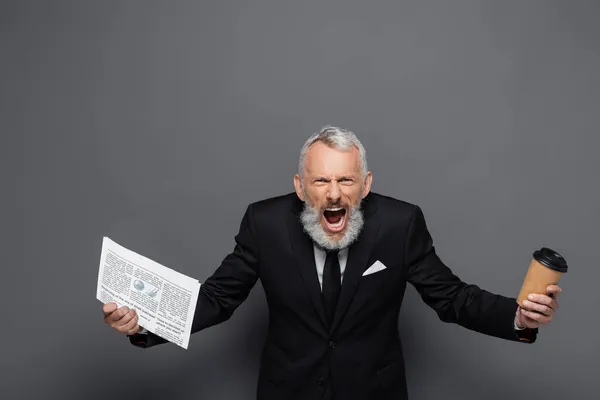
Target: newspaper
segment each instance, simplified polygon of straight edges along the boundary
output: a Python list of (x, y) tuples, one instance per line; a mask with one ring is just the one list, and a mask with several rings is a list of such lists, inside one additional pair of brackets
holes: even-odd
[(147, 330), (187, 350), (195, 309), (200, 287), (200, 283), (196, 280), (168, 268), (123, 247), (104, 236), (102, 246), (96, 298), (103, 303), (115, 302), (119, 307), (124, 306), (135, 309), (138, 315), (138, 324)]

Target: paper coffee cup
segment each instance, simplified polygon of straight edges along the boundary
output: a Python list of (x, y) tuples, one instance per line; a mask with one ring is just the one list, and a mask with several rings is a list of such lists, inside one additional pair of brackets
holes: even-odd
[(559, 281), (562, 275), (567, 272), (568, 267), (565, 259), (558, 253), (548, 248), (544, 247), (534, 252), (528, 271), (525, 277), (519, 294), (517, 298), (517, 303), (523, 308), (523, 302), (529, 294), (547, 294), (547, 285), (556, 285)]

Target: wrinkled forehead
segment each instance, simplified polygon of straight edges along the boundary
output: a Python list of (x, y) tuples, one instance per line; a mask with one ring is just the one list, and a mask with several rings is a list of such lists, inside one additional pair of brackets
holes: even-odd
[(317, 175), (329, 177), (335, 177), (351, 175), (354, 176), (359, 175), (361, 171), (360, 154), (359, 150), (354, 146), (348, 149), (340, 149), (318, 141), (309, 148), (306, 155), (305, 168), (305, 173), (312, 176)]

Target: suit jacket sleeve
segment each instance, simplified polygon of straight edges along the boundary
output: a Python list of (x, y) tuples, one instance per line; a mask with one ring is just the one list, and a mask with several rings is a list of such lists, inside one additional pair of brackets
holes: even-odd
[[(193, 333), (228, 320), (237, 308), (248, 296), (258, 278), (258, 245), (254, 220), (251, 204), (247, 209), (241, 223), (238, 233), (235, 237), (235, 246), (232, 252), (228, 254), (213, 274), (201, 285), (191, 331)], [(146, 334), (138, 334), (130, 336), (130, 342), (139, 347), (149, 347), (167, 342), (167, 341), (150, 332)]]
[(435, 311), (440, 319), (445, 322), (456, 323), (468, 329), (484, 334), (509, 340), (528, 342), (534, 342), (537, 334), (537, 329), (527, 329), (523, 331), (514, 331), (514, 320), (518, 305), (516, 299), (491, 293), (480, 288), (475, 285), (462, 282), (440, 259), (437, 255), (421, 209), (416, 206), (410, 221), (405, 246), (406, 264), (408, 268), (408, 280), (416, 289), (425, 303)]

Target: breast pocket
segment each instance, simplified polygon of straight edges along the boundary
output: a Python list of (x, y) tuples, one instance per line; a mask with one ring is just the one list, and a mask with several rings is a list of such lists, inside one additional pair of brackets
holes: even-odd
[(388, 268), (366, 275), (360, 276), (359, 287), (356, 296), (358, 297), (357, 301), (371, 301), (380, 298), (382, 293), (393, 278), (394, 274), (393, 270)]
[[(362, 274), (360, 285), (366, 284), (377, 283), (385, 282), (388, 278), (389, 279), (394, 275), (396, 271), (396, 267), (386, 267), (384, 264), (375, 262)], [(382, 268), (378, 270), (377, 269), (372, 272), (368, 271), (372, 268)]]
[(373, 302), (374, 307), (380, 302), (386, 302), (400, 293), (403, 289), (403, 273), (401, 265), (395, 264), (397, 265), (391, 265), (381, 270), (365, 275), (363, 274), (360, 279), (358, 293), (362, 301), (366, 301)]
[[(385, 267), (385, 265), (381, 264), (374, 264), (364, 272), (363, 273), (362, 278), (365, 279), (379, 275), (385, 275), (385, 273), (390, 271), (390, 268)], [(371, 271), (370, 272), (371, 269), (372, 268), (377, 268)]]

